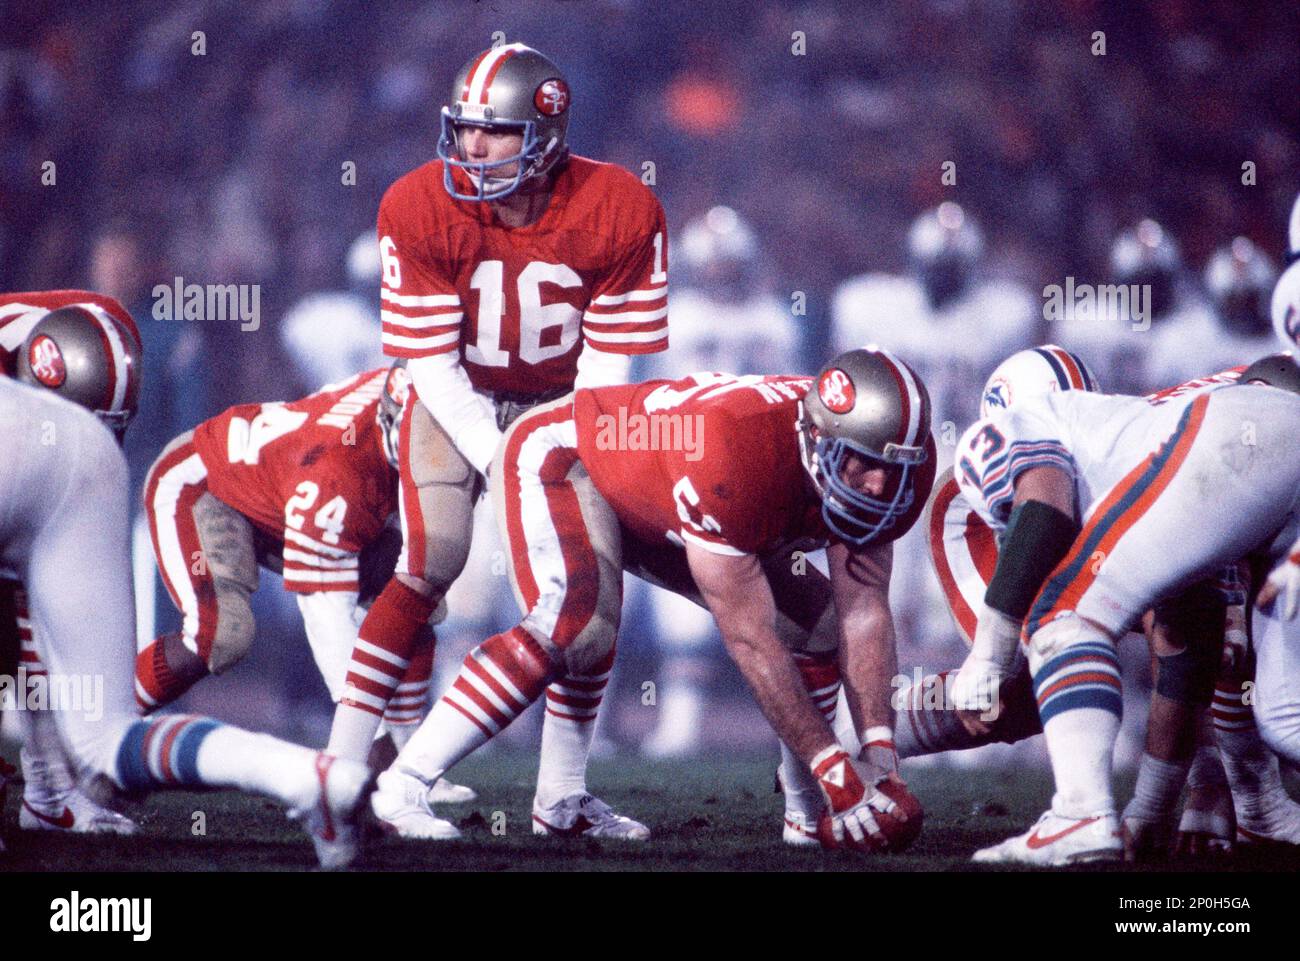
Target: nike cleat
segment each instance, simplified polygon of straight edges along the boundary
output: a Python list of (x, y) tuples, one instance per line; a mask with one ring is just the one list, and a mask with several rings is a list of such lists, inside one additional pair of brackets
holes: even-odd
[(1121, 861), (1124, 851), (1119, 821), (1113, 810), (1085, 818), (1071, 818), (1060, 816), (1048, 810), (1028, 832), (976, 852), (972, 858), (975, 863), (996, 864), (1023, 864), (1035, 866), (1053, 867), (1100, 861)]
[(133, 820), (111, 809), (98, 804), (78, 790), (73, 790), (54, 800), (42, 800), (24, 796), (19, 815), (19, 828), (26, 831), (45, 831), (74, 834), (110, 834), (128, 836), (138, 834), (139, 827)]
[(302, 823), (312, 839), (321, 868), (327, 870), (341, 869), (350, 865), (358, 853), (359, 845), (358, 813), (372, 785), (370, 770), (366, 765), (319, 752), (314, 759), (318, 790), (314, 802), (308, 807), (291, 810), (288, 817)]
[(444, 778), (439, 778), (427, 791), (427, 799), (430, 804), (446, 803), (450, 804), (471, 802), (477, 799), (478, 795), (473, 789), (466, 786), (453, 783)]
[(540, 808), (535, 801), (532, 814), (533, 834), (566, 837), (609, 838), (632, 841), (649, 840), (650, 832), (646, 826), (630, 818), (616, 813), (609, 805), (589, 794), (579, 793), (568, 796), (551, 808)]
[(451, 821), (438, 817), (431, 808), (430, 789), (419, 779), (403, 772), (390, 769), (379, 776), (377, 789), (371, 798), (371, 808), (381, 827), (385, 832), (409, 839), (428, 840), (453, 840), (461, 837), (461, 832)]

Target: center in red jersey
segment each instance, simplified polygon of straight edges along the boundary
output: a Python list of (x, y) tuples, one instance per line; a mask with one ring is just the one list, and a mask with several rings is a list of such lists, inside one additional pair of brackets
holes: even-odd
[(678, 544), (689, 541), (722, 553), (762, 553), (793, 539), (830, 537), (820, 517), (820, 501), (807, 478), (799, 457), (794, 426), (798, 402), (812, 385), (807, 377), (697, 374), (689, 378), (577, 391), (573, 410), (580, 456), (593, 481), (630, 533), (652, 544), (668, 539)]
[(667, 347), (667, 234), (662, 206), (635, 176), (616, 166), (574, 156), (557, 173), (547, 209), (536, 223), (512, 228), (500, 223), (490, 205), (457, 201), (444, 190), (442, 160), (427, 163), (394, 182), (381, 203), (378, 226), (384, 270), (381, 300), (384, 351), (390, 356), (416, 358), (457, 351), (476, 390), (534, 396), (572, 385), (583, 344), (611, 353), (634, 354), (662, 351)]

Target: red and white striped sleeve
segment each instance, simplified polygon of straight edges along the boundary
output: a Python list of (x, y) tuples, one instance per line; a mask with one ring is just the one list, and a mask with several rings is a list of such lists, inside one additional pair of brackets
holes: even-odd
[(310, 593), (322, 591), (359, 591), (359, 552), (325, 544), (293, 528), (286, 528), (284, 533), (283, 568), (284, 585), (287, 590), (299, 593)]
[(458, 351), (464, 314), (463, 305), (451, 279), (440, 275), (439, 271), (420, 256), (419, 244), (407, 240), (400, 221), (401, 208), (386, 196), (380, 208), (378, 228), (383, 269), (381, 293), (382, 348), (386, 356), (416, 358)]
[(598, 283), (583, 317), (584, 342), (594, 349), (611, 353), (640, 354), (663, 351), (668, 348), (667, 263), (667, 233), (664, 213), (657, 200), (651, 199), (654, 205), (654, 215), (648, 232), (626, 246), (604, 277)]

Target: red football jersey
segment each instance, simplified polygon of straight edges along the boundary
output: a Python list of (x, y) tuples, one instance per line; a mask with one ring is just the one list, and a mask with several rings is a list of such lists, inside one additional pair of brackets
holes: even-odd
[[(416, 358), (458, 350), (472, 384), (480, 390), (533, 396), (572, 385), (583, 343), (610, 353), (638, 354), (667, 348), (667, 235), (663, 208), (648, 188), (622, 167), (572, 156), (557, 175), (547, 210), (536, 223), (515, 229), (499, 223), (490, 204), (454, 200), (445, 192), (442, 160), (432, 161), (403, 176), (390, 187), (381, 203), (377, 225), (384, 268), (381, 303), (383, 349), (390, 356)], [(453, 173), (469, 190), (468, 177), (459, 169)]]
[(139, 331), (127, 310), (116, 299), (84, 290), (58, 290), (53, 291), (0, 294), (0, 372), (11, 377), (15, 374), (17, 352), (35, 324), (49, 312), (66, 306), (81, 306), (101, 309), (119, 322), (134, 337), (137, 348), (141, 343)]
[(375, 415), (387, 370), (381, 369), (357, 375), (295, 402), (237, 405), (198, 426), (193, 442), (208, 471), (207, 484), (212, 494), (247, 517), (262, 531), (284, 541), (284, 582), (286, 589), (302, 592), (358, 590), (358, 553), (383, 530), (388, 515), (397, 510), (397, 474), (387, 461)]
[(830, 539), (821, 517), (821, 503), (806, 477), (799, 455), (795, 429), (797, 403), (812, 385), (811, 377), (697, 374), (685, 379), (581, 390), (574, 397), (579, 456), (596, 486), (631, 533), (650, 543), (691, 541), (718, 553), (763, 553), (795, 538)]

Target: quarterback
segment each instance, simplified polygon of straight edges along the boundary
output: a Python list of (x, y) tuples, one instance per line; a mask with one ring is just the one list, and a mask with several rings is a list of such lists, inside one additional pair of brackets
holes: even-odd
[[(551, 59), (520, 43), (481, 52), (459, 72), (442, 115), (437, 158), (398, 179), (384, 195), (377, 219), (383, 271), (380, 295), (384, 353), (406, 360), (416, 398), (399, 450), (399, 504), (404, 547), (396, 571), (362, 622), (331, 733), (330, 750), (343, 757), (363, 756), (412, 656), (416, 636), (467, 562), (473, 509), (504, 430), (522, 412), (580, 387), (626, 382), (631, 356), (667, 348), (667, 238), (663, 208), (647, 188), (627, 170), (570, 154), (566, 142), (572, 96), (566, 79)], [(644, 837), (645, 827), (610, 812), (598, 821), (578, 811), (586, 788), (578, 782), (593, 733), (591, 717), (549, 710), (545, 718), (537, 798), (548, 823), (566, 831), (585, 816), (586, 834)], [(400, 834), (419, 837), (454, 837), (455, 828), (431, 814), (424, 792), (412, 797), (381, 790), (372, 801), (376, 816)], [(602, 684), (587, 676), (588, 693), (597, 697)]]
[[(896, 773), (889, 692), (895, 665), (894, 634), (887, 596), (893, 541), (916, 522), (933, 480), (935, 453), (925, 387), (906, 365), (883, 350), (857, 350), (839, 356), (815, 378), (697, 374), (685, 379), (579, 391), (525, 415), (511, 428), (490, 472), (493, 500), (510, 556), (512, 583), (525, 616), (519, 625), (472, 650), (455, 681), (380, 782), (418, 792), (506, 726), (545, 692), (550, 710), (593, 717), (611, 664), (620, 617), (622, 572), (625, 568), (706, 604), (717, 619), (725, 645), (749, 682), (766, 717), (799, 764), (783, 774), (788, 789), (808, 783), (826, 799), (818, 830), (823, 843), (874, 849), (905, 843), (920, 826), (920, 808)], [(698, 418), (704, 441), (699, 460), (682, 451), (613, 447), (601, 441), (609, 422), (666, 413)], [(841, 747), (809, 689), (812, 672), (803, 670), (792, 652), (833, 654), (864, 749), (857, 759)], [(790, 574), (790, 546), (828, 546), (829, 591), (821, 595), (815, 578)], [(532, 821), (538, 834), (555, 832), (545, 809), (535, 804)], [(600, 803), (587, 796), (580, 805), (583, 813)]]

